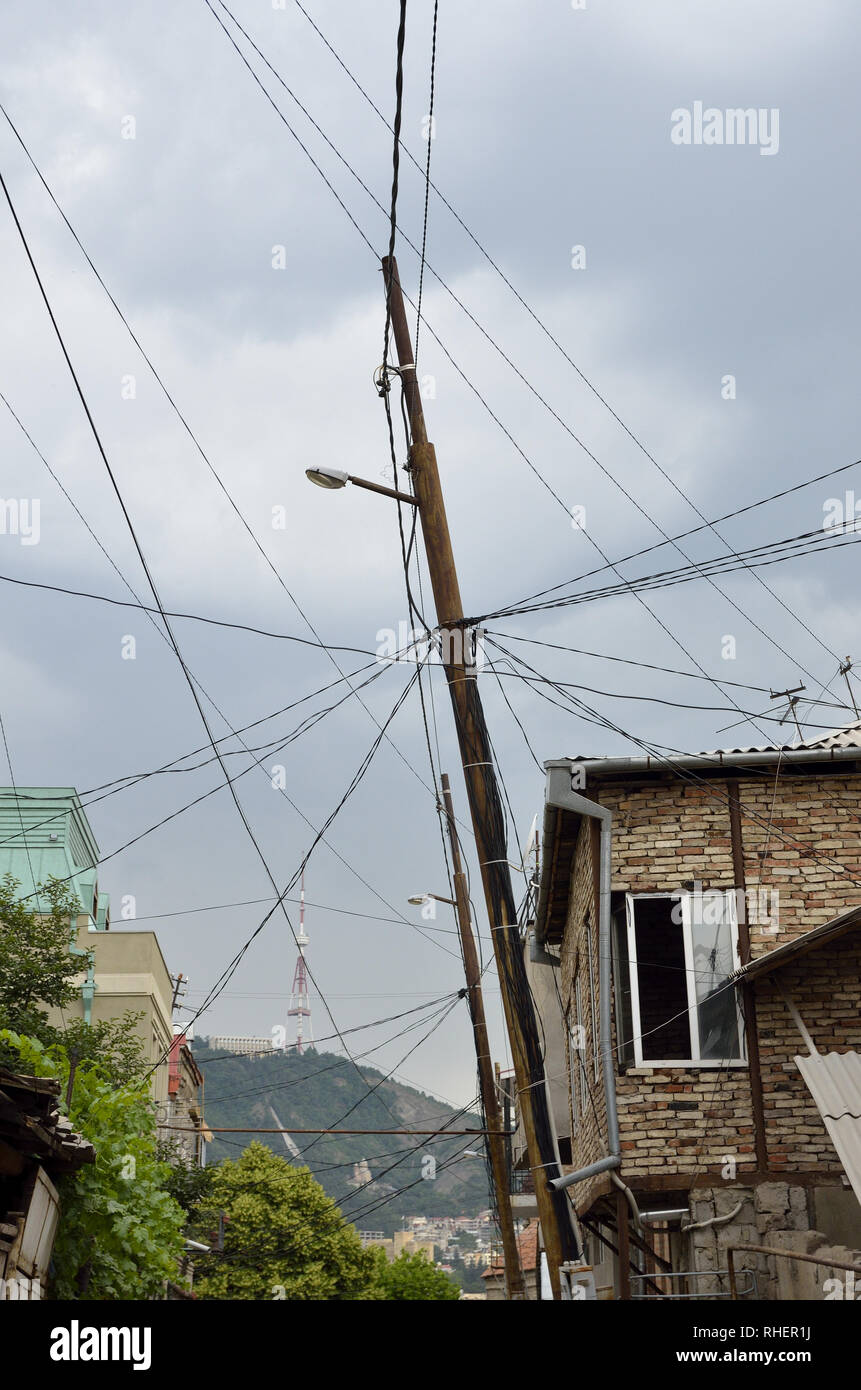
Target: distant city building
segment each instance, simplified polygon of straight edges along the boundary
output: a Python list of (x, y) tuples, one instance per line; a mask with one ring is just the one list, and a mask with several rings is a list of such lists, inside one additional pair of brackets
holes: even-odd
[[(402, 1230), (394, 1232), (393, 1239), (393, 1253), (395, 1258), (402, 1253), (412, 1255), (423, 1251), (432, 1263), (435, 1257), (434, 1241), (424, 1240), (417, 1236), (413, 1230)], [(426, 1218), (420, 1218), (412, 1224), (426, 1223)]]
[(371, 1245), (379, 1244), (388, 1240), (383, 1231), (359, 1231), (358, 1234), (363, 1247)]
[(216, 1050), (233, 1052), (239, 1055), (256, 1055), (273, 1051), (272, 1038), (232, 1035), (216, 1035), (209, 1038), (209, 1047)]

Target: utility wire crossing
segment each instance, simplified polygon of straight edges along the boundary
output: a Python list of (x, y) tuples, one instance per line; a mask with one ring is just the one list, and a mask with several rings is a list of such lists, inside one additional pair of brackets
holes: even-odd
[[(295, 1128), (249, 1128), (245, 1127), (227, 1128), (220, 1128), (207, 1125), (209, 1132), (215, 1134), (315, 1134), (320, 1135), (337, 1134), (366, 1136), (370, 1135), (421, 1136), (467, 1136), (499, 1135), (510, 1137), (513, 1131), (477, 1128), (459, 1129), (359, 1129), (339, 1128), (331, 1129)], [(186, 1133), (197, 1133), (194, 1127), (163, 1125), (162, 1129)]]

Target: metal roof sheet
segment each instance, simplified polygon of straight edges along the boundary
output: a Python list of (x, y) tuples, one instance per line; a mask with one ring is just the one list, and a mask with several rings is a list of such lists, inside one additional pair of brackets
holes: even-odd
[(756, 745), (710, 750), (707, 755), (712, 756), (731, 754), (763, 752), (789, 752), (801, 749), (811, 749), (848, 748), (861, 747), (861, 720), (856, 720), (844, 726), (839, 727), (824, 735), (820, 735), (806, 739), (796, 739), (793, 743)]
[[(843, 726), (839, 727), (826, 734), (808, 739), (797, 739), (791, 743), (776, 744), (742, 745), (702, 751), (698, 755), (676, 754), (667, 749), (666, 766), (671, 769), (673, 764), (690, 756), (721, 759), (748, 754), (772, 754), (845, 748), (861, 748), (861, 718)], [(571, 761), (590, 764), (599, 764), (604, 761), (611, 761), (599, 755), (585, 754), (575, 756)], [(630, 760), (656, 764), (662, 761), (659, 755), (653, 754), (643, 758)]]
[(855, 747), (861, 746), (861, 718), (817, 739), (806, 740), (799, 746), (803, 747), (814, 748)]
[(799, 1055), (794, 1059), (815, 1102), (857, 1198), (861, 1203), (861, 1056), (858, 1052), (836, 1053)]

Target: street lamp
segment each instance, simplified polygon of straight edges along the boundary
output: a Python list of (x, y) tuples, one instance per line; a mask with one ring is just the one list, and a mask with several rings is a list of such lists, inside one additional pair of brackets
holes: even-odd
[(411, 494), (392, 489), (365, 479), (353, 476), (344, 471), (322, 465), (317, 467), (305, 469), (306, 476), (312, 483), (326, 490), (335, 490), (343, 488), (348, 482), (359, 487), (400, 501), (418, 507), (418, 499)]
[(338, 489), (344, 487), (349, 479), (347, 472), (325, 467), (306, 469), (306, 476), (316, 485), (326, 489)]
[(428, 892), (411, 896), (406, 900), (413, 905), (422, 906), (430, 900), (438, 901), (453, 906), (457, 906), (456, 900)]

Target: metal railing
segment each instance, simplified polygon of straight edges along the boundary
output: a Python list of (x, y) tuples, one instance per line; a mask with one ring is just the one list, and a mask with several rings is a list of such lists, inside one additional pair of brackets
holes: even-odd
[(844, 1262), (829, 1258), (824, 1258), (784, 1249), (754, 1245), (735, 1245), (726, 1247), (731, 1298), (736, 1300), (739, 1296), (736, 1285), (736, 1275), (734, 1259), (736, 1253), (755, 1253), (795, 1260), (801, 1262), (852, 1272), (857, 1274), (861, 1273), (861, 1264)]

